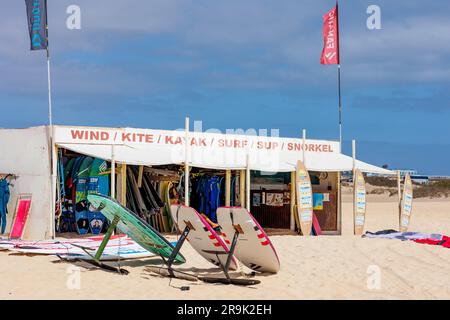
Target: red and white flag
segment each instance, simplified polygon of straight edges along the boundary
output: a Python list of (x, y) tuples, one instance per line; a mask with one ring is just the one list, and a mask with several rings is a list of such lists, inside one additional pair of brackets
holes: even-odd
[(333, 9), (323, 16), (323, 28), (324, 46), (322, 51), (321, 60), (321, 64), (340, 64), (339, 55), (339, 40), (338, 17), (338, 6), (336, 2), (336, 6)]

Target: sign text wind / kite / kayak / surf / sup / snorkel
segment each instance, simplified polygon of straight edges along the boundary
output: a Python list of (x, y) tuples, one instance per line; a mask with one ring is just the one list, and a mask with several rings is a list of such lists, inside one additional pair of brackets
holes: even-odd
[[(116, 145), (131, 144), (179, 146), (185, 145), (185, 137), (184, 132), (176, 131), (144, 129), (131, 129), (127, 128), (123, 129), (76, 129), (68, 127), (55, 127), (55, 142), (60, 143), (99, 144), (107, 144)], [(338, 143), (319, 140), (307, 140), (305, 144), (298, 139), (260, 136), (231, 135), (227, 134), (215, 134), (204, 132), (192, 132), (189, 138), (189, 147), (205, 147), (214, 148), (237, 149), (272, 150), (277, 151), (300, 152), (304, 149), (309, 152), (324, 153), (333, 153), (338, 152)]]

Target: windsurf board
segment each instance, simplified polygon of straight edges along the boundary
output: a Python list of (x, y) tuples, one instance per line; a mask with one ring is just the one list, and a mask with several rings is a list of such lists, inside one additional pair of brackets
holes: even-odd
[[(152, 227), (143, 220), (138, 217), (128, 209), (124, 207), (115, 200), (103, 195), (88, 195), (88, 199), (89, 203), (103, 213), (103, 214), (111, 223), (117, 216), (120, 220), (117, 225), (118, 229), (126, 234), (144, 248), (151, 252), (164, 257), (169, 258), (173, 252), (174, 246)], [(186, 260), (179, 252), (174, 260), (180, 263), (184, 263)]]

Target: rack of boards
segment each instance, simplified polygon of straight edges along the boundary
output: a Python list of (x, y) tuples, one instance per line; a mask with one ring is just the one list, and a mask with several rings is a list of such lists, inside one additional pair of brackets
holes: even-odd
[[(109, 222), (102, 213), (94, 210), (88, 200), (88, 195), (96, 195), (111, 196), (111, 163), (105, 160), (83, 155), (60, 149), (58, 153), (56, 210), (55, 215), (55, 228), (57, 233), (77, 233), (81, 235), (91, 234), (96, 235), (107, 232)], [(170, 204), (179, 202), (178, 189), (180, 178), (178, 170), (163, 170), (137, 166), (125, 165), (125, 171), (126, 179), (124, 205), (159, 232), (172, 232), (174, 227), (170, 214)], [(115, 173), (120, 172), (120, 163)], [(118, 182), (120, 177), (116, 176)]]
[(177, 188), (177, 179), (173, 174), (169, 177), (162, 175), (157, 175), (149, 168), (143, 172), (139, 178), (139, 169), (135, 166), (127, 166), (126, 173), (127, 177), (126, 182), (126, 207), (133, 212), (159, 232), (172, 232), (174, 227), (170, 214), (170, 204), (179, 202)]
[(104, 160), (81, 155), (72, 157), (63, 156), (61, 151), (57, 168), (58, 181), (57, 185), (56, 220), (55, 226), (57, 232), (61, 233), (72, 232), (76, 232), (83, 235), (88, 233), (99, 234), (105, 231), (108, 223), (106, 219), (101, 213), (90, 210), (87, 198), (88, 194), (96, 194), (109, 195), (110, 171), (110, 166), (108, 162)]

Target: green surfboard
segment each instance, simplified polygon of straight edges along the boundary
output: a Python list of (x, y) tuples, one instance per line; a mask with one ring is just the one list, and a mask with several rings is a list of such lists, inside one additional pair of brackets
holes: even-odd
[(87, 187), (89, 174), (91, 165), (94, 159), (90, 157), (86, 157), (82, 162), (78, 170), (77, 175), (75, 190), (75, 217), (77, 228), (78, 234), (87, 234), (90, 229), (89, 224), (89, 220), (87, 208)]
[[(115, 200), (109, 197), (101, 195), (87, 195), (89, 203), (102, 213), (111, 223), (117, 215), (120, 220), (116, 226), (122, 231), (144, 248), (149, 251), (167, 258), (172, 254), (174, 248), (172, 244), (167, 240), (156, 230), (134, 214), (128, 209), (124, 207)], [(186, 262), (185, 258), (179, 253), (175, 259), (176, 262), (182, 263)]]
[(77, 182), (76, 186), (75, 203), (76, 204), (86, 200), (88, 179), (91, 167), (92, 161), (93, 163), (93, 158), (89, 157), (86, 157), (81, 164), (77, 174)]

